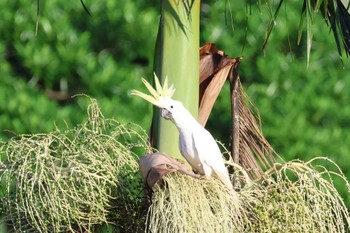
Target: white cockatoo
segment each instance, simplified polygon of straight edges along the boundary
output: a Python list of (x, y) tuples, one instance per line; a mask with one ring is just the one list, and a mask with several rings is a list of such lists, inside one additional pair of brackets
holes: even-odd
[(144, 79), (142, 79), (143, 82), (151, 94), (152, 95), (148, 95), (136, 90), (132, 90), (131, 94), (136, 95), (146, 100), (159, 108), (160, 108), (162, 117), (173, 122), (179, 131), (179, 148), (181, 153), (191, 166), (194, 171), (209, 178), (213, 175), (217, 176), (225, 185), (229, 190), (234, 192), (233, 187), (220, 150), (213, 136), (202, 126), (198, 122), (184, 106), (181, 102), (172, 99), (175, 89), (173, 85), (168, 87), (167, 77), (162, 87), (156, 75), (154, 74), (155, 83), (156, 89), (155, 89)]

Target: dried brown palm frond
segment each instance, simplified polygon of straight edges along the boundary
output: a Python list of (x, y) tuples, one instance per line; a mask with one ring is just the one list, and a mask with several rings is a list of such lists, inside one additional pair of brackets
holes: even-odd
[(208, 42), (205, 46), (201, 47), (200, 54), (201, 61), (200, 76), (200, 93), (199, 122), (203, 125), (205, 125), (215, 101), (219, 94), (226, 80), (230, 80), (231, 100), (232, 128), (232, 133), (231, 156), (234, 162), (243, 166), (252, 178), (258, 178), (264, 170), (270, 169), (278, 156), (270, 145), (262, 133), (258, 112), (243, 90), (239, 77), (238, 70), (241, 58), (230, 58), (212, 44)]

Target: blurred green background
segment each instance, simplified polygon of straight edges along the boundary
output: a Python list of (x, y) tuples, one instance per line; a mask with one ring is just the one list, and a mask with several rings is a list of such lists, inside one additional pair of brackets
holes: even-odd
[[(71, 98), (72, 95), (83, 93), (97, 99), (105, 117), (114, 118), (121, 122), (135, 122), (148, 130), (152, 114), (150, 105), (145, 103), (141, 98), (135, 98), (129, 95), (131, 88), (142, 89), (141, 77), (151, 78), (152, 74), (153, 56), (159, 17), (159, 1), (124, 0), (84, 1), (92, 14), (91, 18), (84, 10), (80, 1), (64, 0), (40, 1), (40, 11), (38, 32), (35, 36), (36, 10), (36, 1), (14, 0), (0, 0), (0, 52), (0, 140), (5, 141), (15, 134), (49, 132), (56, 128), (63, 129), (81, 123), (86, 117), (86, 108), (89, 102), (87, 98)], [(297, 158), (307, 160), (317, 156), (326, 156), (338, 163), (345, 174), (350, 178), (350, 133), (350, 64), (345, 56), (343, 64), (339, 57), (332, 33), (320, 16), (315, 15), (313, 28), (314, 38), (312, 46), (310, 63), (307, 68), (306, 53), (306, 33), (303, 34), (301, 45), (297, 45), (298, 28), (302, 2), (294, 0), (283, 6), (265, 51), (262, 48), (269, 17), (265, 4), (259, 10), (255, 3), (247, 10), (246, 1), (232, 1), (230, 6), (226, 1), (202, 0), (201, 23), (201, 44), (212, 42), (232, 57), (243, 56), (244, 59), (240, 67), (240, 75), (246, 92), (259, 110), (264, 134), (275, 149), (285, 160)], [(230, 100), (228, 86), (225, 86), (206, 127), (220, 140), (227, 143), (230, 135)], [(350, 197), (345, 197), (345, 187), (339, 185), (339, 189), (350, 204)]]

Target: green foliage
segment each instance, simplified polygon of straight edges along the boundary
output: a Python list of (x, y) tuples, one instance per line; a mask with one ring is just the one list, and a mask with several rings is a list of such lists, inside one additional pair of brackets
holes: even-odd
[[(0, 138), (5, 139), (13, 135), (3, 130), (8, 130), (17, 133), (26, 133), (47, 132), (51, 130), (54, 121), (60, 129), (67, 124), (72, 126), (83, 121), (86, 105), (76, 100), (71, 100), (70, 96), (77, 93), (85, 93), (98, 98), (101, 105), (108, 115), (118, 116), (120, 122), (135, 121), (147, 124), (150, 118), (139, 114), (135, 114), (134, 109), (123, 107), (142, 102), (134, 98), (129, 98), (128, 94), (131, 88), (140, 86), (139, 78), (146, 73), (151, 73), (157, 19), (156, 8), (140, 3), (129, 1), (86, 2), (93, 15), (92, 17), (88, 16), (78, 1), (40, 1), (40, 9), (38, 35), (35, 37), (36, 2), (0, 0), (0, 7), (7, 10), (0, 17), (2, 24), (0, 31), (0, 74), (1, 78), (0, 89), (0, 123), (1, 127)], [(138, 105), (142, 113), (150, 108), (146, 105)], [(142, 12), (135, 13), (140, 8)]]

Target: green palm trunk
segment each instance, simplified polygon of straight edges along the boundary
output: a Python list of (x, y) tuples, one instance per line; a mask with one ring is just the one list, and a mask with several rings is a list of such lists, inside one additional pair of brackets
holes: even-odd
[[(161, 0), (161, 14), (157, 42), (155, 52), (155, 59), (154, 70), (158, 77), (162, 80), (167, 76), (170, 84), (174, 84), (176, 91), (173, 99), (180, 100), (196, 119), (198, 112), (199, 62), (199, 22), (200, 0)], [(154, 120), (154, 128), (153, 132), (154, 138), (154, 146), (162, 152), (177, 158), (182, 158), (178, 148), (178, 133), (176, 127), (170, 122), (159, 118), (159, 109), (155, 109)]]

